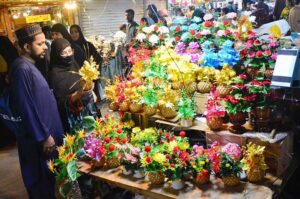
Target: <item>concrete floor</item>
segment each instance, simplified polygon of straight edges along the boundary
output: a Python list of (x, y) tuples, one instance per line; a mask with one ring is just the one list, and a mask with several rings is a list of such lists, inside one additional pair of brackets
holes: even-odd
[(23, 183), (21, 174), (20, 169), (18, 155), (17, 146), (16, 145), (12, 146), (3, 148), (0, 149), (0, 198), (3, 199), (28, 199), (27, 193)]

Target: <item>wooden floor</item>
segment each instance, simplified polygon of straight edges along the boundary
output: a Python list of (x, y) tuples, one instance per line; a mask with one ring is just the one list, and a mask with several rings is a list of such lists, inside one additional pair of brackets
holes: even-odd
[(17, 147), (15, 146), (9, 146), (11, 147), (1, 148), (0, 151), (0, 199), (28, 199), (27, 193), (22, 180), (19, 163), (18, 156)]

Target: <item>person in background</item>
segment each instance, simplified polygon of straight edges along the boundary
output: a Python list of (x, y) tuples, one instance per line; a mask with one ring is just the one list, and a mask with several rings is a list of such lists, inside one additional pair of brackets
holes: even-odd
[(80, 124), (82, 116), (91, 115), (95, 115), (94, 98), (94, 94), (92, 90), (88, 91), (83, 91), (80, 85), (80, 75), (75, 73), (69, 72), (72, 71), (77, 72), (79, 67), (74, 58), (73, 49), (72, 51), (71, 45), (66, 39), (60, 38), (53, 41), (51, 47), (51, 70), (49, 73), (49, 84), (52, 89), (55, 96), (56, 97), (59, 110), (65, 130), (68, 131)]
[(269, 9), (268, 5), (264, 3), (264, 0), (259, 0), (257, 5), (256, 6), (256, 10), (251, 14), (256, 17), (256, 26), (257, 28), (264, 24), (269, 23), (270, 20), (269, 15)]
[(291, 28), (290, 30), (291, 32), (295, 32), (300, 33), (300, 0), (295, 0), (295, 6), (290, 10), (289, 15), (288, 22)]
[(233, 5), (233, 1), (229, 1), (227, 7), (226, 8), (228, 9), (228, 13), (232, 12), (236, 12)]
[(189, 11), (186, 15), (186, 17), (192, 19), (193, 14), (195, 10), (195, 6), (194, 5), (190, 5), (189, 7)]
[(166, 21), (167, 25), (168, 26), (172, 24), (172, 20), (171, 17), (168, 16), (168, 12), (167, 9), (162, 9), (164, 10), (160, 10), (159, 13), (160, 15), (163, 19), (163, 21)]
[(9, 73), (9, 81), (12, 93), (11, 94), (12, 103), (17, 113), (22, 119), (22, 132), (18, 132), (17, 138), (19, 158), (23, 180), (27, 190), (30, 199), (55, 199), (55, 180), (53, 174), (48, 168), (47, 161), (56, 157), (55, 152), (56, 147), (62, 144), (64, 132), (57, 106), (56, 100), (45, 79), (36, 67), (35, 64), (38, 59), (43, 59), (46, 55), (47, 47), (45, 43), (45, 37), (39, 25), (28, 25), (16, 31), (19, 45), (22, 50), (21, 56), (14, 61)]
[(185, 15), (181, 8), (177, 8), (175, 12), (175, 15), (178, 16), (182, 17), (185, 16)]
[(126, 29), (126, 42), (124, 43), (128, 44), (128, 43), (133, 40), (136, 35), (137, 31), (137, 27), (138, 25), (134, 20), (134, 14), (135, 16), (134, 10), (130, 9), (126, 10), (125, 13), (126, 19), (128, 23)]
[(192, 16), (192, 20), (194, 17), (198, 17), (201, 18), (201, 19), (203, 23), (203, 18), (205, 14), (204, 13), (202, 10), (203, 9), (198, 8), (196, 9), (195, 10)]
[(273, 20), (277, 20), (280, 19), (281, 14), (283, 10), (286, 6), (286, 0), (276, 0), (275, 3), (275, 5), (273, 11)]
[[(154, 23), (159, 23), (157, 22), (163, 21), (161, 22), (165, 25), (163, 26), (167, 26), (167, 24), (166, 20), (159, 15), (157, 8), (154, 4), (150, 4), (149, 6), (148, 4), (147, 11), (148, 9), (148, 14), (149, 18), (151, 18), (152, 19)], [(149, 23), (149, 25), (152, 25), (152, 23)]]
[(84, 61), (87, 60), (86, 54), (85, 53), (81, 48), (79, 45), (74, 42), (73, 41), (68, 31), (65, 26), (59, 23), (54, 25), (53, 25), (51, 29), (51, 36), (53, 40), (60, 38), (64, 38), (70, 42), (71, 46), (74, 51), (74, 56), (80, 68), (82, 66)]
[(286, 19), (284, 20), (288, 21), (289, 15), (291, 8), (293, 8), (295, 4), (294, 1), (295, 0), (286, 0), (286, 6), (282, 11), (281, 16), (280, 14), (280, 19)]
[(229, 9), (226, 7), (225, 7), (221, 9), (221, 17), (222, 17), (226, 16), (229, 12)]

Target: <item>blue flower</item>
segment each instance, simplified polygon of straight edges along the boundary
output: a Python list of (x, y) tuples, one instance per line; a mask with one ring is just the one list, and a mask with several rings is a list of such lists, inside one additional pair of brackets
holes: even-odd
[(189, 37), (189, 32), (184, 32), (186, 33), (183, 33), (181, 37), (181, 41), (187, 41)]
[(195, 23), (199, 23), (202, 22), (202, 19), (199, 17), (195, 16), (191, 21)]
[(190, 25), (189, 28), (190, 29), (198, 31), (200, 28), (200, 26), (198, 24), (194, 23)]

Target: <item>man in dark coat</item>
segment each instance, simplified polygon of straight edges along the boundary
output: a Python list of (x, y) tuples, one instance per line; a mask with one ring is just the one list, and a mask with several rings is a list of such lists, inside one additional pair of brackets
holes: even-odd
[(47, 48), (45, 41), (45, 37), (39, 25), (30, 25), (16, 31), (19, 45), (22, 50), (22, 56), (16, 59), (12, 65), (9, 73), (13, 105), (17, 113), (21, 118), (23, 131), (17, 137), (20, 164), (23, 180), (27, 190), (30, 199), (51, 199), (55, 198), (54, 191), (55, 180), (53, 175), (48, 168), (47, 161), (55, 157), (55, 149), (57, 145), (61, 145), (64, 133), (55, 98), (50, 89), (45, 79), (35, 65), (36, 61), (45, 57)]
[(284, 9), (286, 5), (286, 1), (284, 0), (276, 0), (275, 3), (274, 9), (273, 12), (273, 20), (279, 20), (281, 14), (283, 9)]

